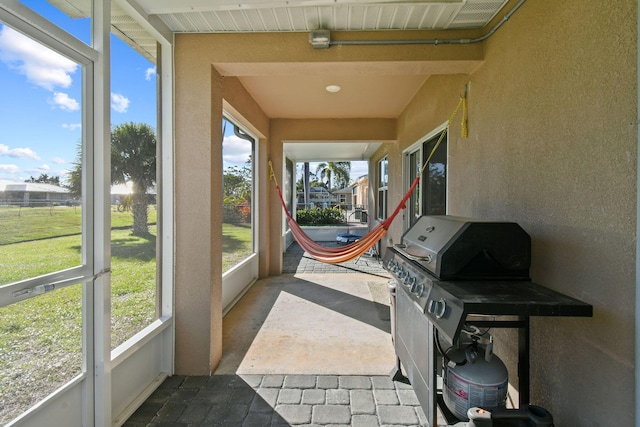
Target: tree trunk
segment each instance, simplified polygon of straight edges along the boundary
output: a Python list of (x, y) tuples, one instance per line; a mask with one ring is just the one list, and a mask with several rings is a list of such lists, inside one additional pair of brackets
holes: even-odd
[(304, 165), (304, 183), (303, 181), (304, 189), (304, 201), (305, 209), (309, 209), (310, 197), (310, 166), (309, 162), (305, 162)]
[(148, 213), (147, 196), (144, 190), (140, 188), (135, 182), (133, 185), (132, 203), (133, 225), (133, 235), (140, 236), (148, 234)]

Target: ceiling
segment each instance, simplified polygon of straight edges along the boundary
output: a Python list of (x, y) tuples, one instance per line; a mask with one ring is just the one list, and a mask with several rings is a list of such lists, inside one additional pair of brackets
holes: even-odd
[(357, 142), (352, 141), (348, 144), (337, 142), (316, 142), (312, 144), (306, 143), (296, 143), (294, 142), (284, 143), (283, 150), (287, 155), (287, 157), (298, 162), (311, 162), (320, 160), (326, 162), (367, 160), (373, 155), (380, 145), (380, 143), (374, 142)]
[[(486, 29), (495, 17), (517, 1), (515, 0), (206, 0), (125, 0), (136, 4), (150, 18), (161, 21), (171, 31), (177, 33), (310, 32), (319, 29), (334, 31), (363, 31), (386, 32), (391, 31)], [(248, 91), (270, 118), (396, 118), (431, 74), (452, 72), (469, 74), (478, 63), (471, 61), (457, 64), (455, 70), (434, 69), (421, 62), (411, 63), (390, 61), (382, 63), (368, 63), (366, 68), (359, 63), (258, 64), (215, 64), (223, 75), (237, 76)], [(156, 41), (118, 6), (119, 0), (112, 3), (112, 31), (155, 63)], [(73, 16), (81, 16), (87, 8), (88, 0), (48, 0), (53, 4)], [(288, 144), (287, 153), (294, 158), (307, 158), (313, 155), (327, 153), (327, 145), (320, 149), (320, 153), (313, 152)], [(363, 153), (369, 153), (377, 147), (367, 143), (349, 141), (354, 146), (351, 160), (360, 159)], [(338, 85), (341, 89), (333, 94), (324, 89), (330, 85)]]
[(507, 2), (507, 0), (438, 0), (434, 1), (362, 0), (180, 0), (137, 0), (143, 9), (150, 15), (156, 15), (175, 32), (228, 32), (297, 31), (306, 32), (322, 28), (334, 31), (405, 30), (471, 28), (480, 28), (485, 26)]

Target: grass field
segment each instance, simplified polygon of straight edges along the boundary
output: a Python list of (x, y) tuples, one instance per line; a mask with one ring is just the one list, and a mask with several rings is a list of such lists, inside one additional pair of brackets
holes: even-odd
[(252, 253), (252, 231), (249, 224), (245, 225), (223, 224), (222, 231), (222, 250), (223, 254), (222, 261), (222, 271), (225, 272)]
[[(74, 377), (82, 371), (82, 285), (75, 285), (0, 308), (0, 426), (4, 424)], [(12, 208), (0, 207), (0, 285), (78, 265), (81, 261), (80, 207), (39, 208)], [(111, 273), (112, 298), (111, 305), (112, 323), (112, 349), (121, 344), (156, 318), (156, 228), (153, 224), (147, 237), (131, 236), (131, 213), (113, 211), (112, 218), (111, 248), (112, 252)], [(251, 228), (226, 224), (223, 228), (223, 266), (225, 271), (251, 253)], [(155, 209), (150, 209), (149, 221), (156, 223)]]

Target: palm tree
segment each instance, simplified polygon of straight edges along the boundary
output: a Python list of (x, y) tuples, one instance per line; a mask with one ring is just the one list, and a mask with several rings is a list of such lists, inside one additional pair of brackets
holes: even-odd
[(123, 184), (131, 180), (132, 186), (133, 235), (148, 235), (148, 203), (147, 190), (154, 186), (156, 179), (156, 140), (154, 130), (147, 124), (130, 122), (115, 126), (112, 131), (111, 138), (111, 180), (113, 184)]
[(82, 164), (82, 144), (80, 140), (76, 146), (76, 160), (72, 163), (74, 168), (69, 171), (67, 179), (67, 183), (64, 185), (75, 198), (79, 200), (82, 196), (81, 178)]
[(335, 180), (337, 187), (342, 188), (346, 187), (348, 185), (350, 177), (350, 170), (351, 166), (350, 162), (330, 162), (324, 163), (324, 162), (317, 165), (316, 170), (316, 174), (319, 175), (321, 180), (323, 180), (327, 183), (328, 191), (331, 192), (332, 186), (332, 181)]

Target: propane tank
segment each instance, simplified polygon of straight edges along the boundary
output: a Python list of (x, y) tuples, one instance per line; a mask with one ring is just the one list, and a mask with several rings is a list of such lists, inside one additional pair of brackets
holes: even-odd
[(492, 353), (492, 344), (485, 346), (475, 341), (449, 350), (443, 359), (444, 401), (449, 410), (460, 420), (468, 421), (467, 412), (471, 407), (480, 407), (488, 410), (496, 408), (505, 408), (508, 388), (508, 372), (503, 362)]

